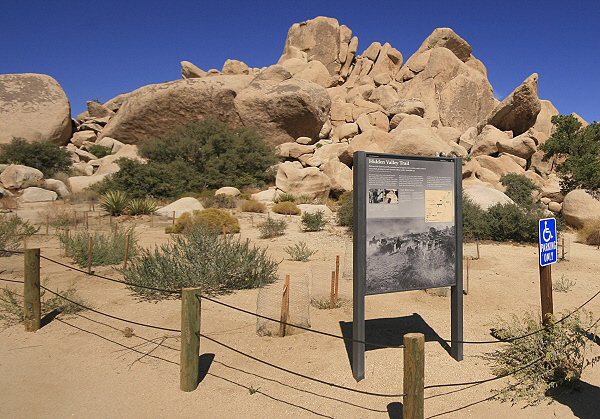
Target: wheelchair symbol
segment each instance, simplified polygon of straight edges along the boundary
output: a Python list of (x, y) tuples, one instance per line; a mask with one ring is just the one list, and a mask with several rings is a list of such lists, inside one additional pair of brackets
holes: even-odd
[(544, 229), (542, 232), (542, 237), (544, 242), (546, 243), (552, 240), (553, 238), (552, 232), (551, 231), (548, 227), (547, 225), (547, 221), (545, 221), (544, 224)]

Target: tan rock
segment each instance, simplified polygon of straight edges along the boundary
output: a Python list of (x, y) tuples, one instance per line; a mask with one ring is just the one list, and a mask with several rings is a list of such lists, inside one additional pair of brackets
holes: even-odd
[(445, 141), (449, 143), (454, 143), (458, 144), (460, 140), (461, 134), (461, 132), (455, 128), (449, 127), (440, 127), (436, 129), (436, 133)]
[(557, 202), (553, 202), (553, 201), (548, 204), (548, 210), (555, 213), (560, 213), (562, 210), (562, 204)]
[(278, 152), (278, 156), (282, 158), (297, 158), (303, 154), (312, 153), (315, 149), (315, 145), (304, 145), (296, 143), (284, 143), (277, 146)]
[(173, 217), (174, 214), (176, 218), (187, 212), (191, 213), (196, 210), (200, 211), (204, 209), (202, 205), (197, 199), (190, 197), (184, 197), (164, 207), (160, 208), (156, 211), (156, 214), (169, 217)]
[(338, 138), (341, 140), (354, 137), (356, 135), (358, 135), (359, 129), (357, 124), (355, 123), (346, 123), (337, 128), (338, 136)]
[(500, 157), (505, 155), (510, 158), (514, 161), (520, 166), (525, 169), (527, 165), (527, 160), (524, 159), (520, 157), (510, 154), (504, 153), (500, 153), (499, 156)]
[(63, 90), (56, 80), (47, 75), (27, 73), (28, 74), (0, 74), (0, 144), (10, 143), (13, 137), (20, 137), (30, 141), (42, 141), (51, 142), (62, 146), (67, 144), (72, 132), (69, 102)]
[(101, 104), (93, 101), (87, 101), (86, 103), (89, 117), (94, 118), (104, 118), (108, 117), (109, 118), (115, 115), (113, 111)]
[(388, 85), (382, 85), (373, 89), (369, 97), (369, 101), (380, 105), (384, 110), (392, 106), (398, 102), (400, 98), (396, 90), (392, 87)]
[(84, 142), (95, 142), (97, 138), (97, 133), (93, 131), (89, 131), (85, 130), (87, 131), (79, 131), (74, 133), (71, 139), (71, 143), (73, 143), (76, 147), (80, 147), (82, 146)]
[(540, 100), (540, 104), (541, 106), (540, 111), (536, 118), (535, 124), (532, 127), (538, 131), (543, 132), (547, 137), (551, 136), (553, 131), (554, 127), (551, 121), (552, 116), (559, 115), (559, 112), (549, 100)]
[(471, 151), (472, 147), (476, 143), (478, 134), (477, 133), (477, 128), (475, 127), (471, 127), (461, 134), (459, 141), (459, 144), (463, 146), (467, 151)]
[(429, 124), (422, 118), (416, 115), (396, 114), (394, 118), (399, 115), (403, 116), (397, 124), (396, 126), (390, 133), (394, 136), (404, 130), (409, 129), (413, 129), (430, 128)]
[(392, 80), (392, 76), (389, 75), (391, 74), (385, 73), (377, 73), (379, 74), (374, 75), (373, 80), (376, 86), (386, 85), (390, 83)]
[(385, 149), (385, 153), (433, 156), (441, 152), (446, 154), (451, 151), (448, 145), (430, 128), (414, 128), (400, 131), (394, 138), (389, 146)]
[(234, 187), (222, 187), (215, 191), (215, 196), (218, 195), (227, 195), (236, 197), (240, 195), (241, 194), (240, 190)]
[(310, 167), (299, 169), (294, 165), (289, 162), (284, 162), (278, 166), (276, 178), (276, 184), (277, 188), (285, 192), (297, 195), (306, 195), (315, 198), (323, 199), (329, 196), (331, 185), (329, 178), (325, 174), (315, 167)]
[(186, 79), (193, 78), (201, 78), (206, 76), (206, 72), (202, 70), (192, 63), (188, 61), (181, 61), (181, 71), (182, 77)]
[(380, 74), (387, 74), (392, 77), (396, 75), (403, 63), (403, 58), (401, 53), (396, 49), (392, 47), (389, 43), (385, 43), (381, 48), (372, 68), (369, 74), (373, 76)]
[(498, 144), (508, 140), (508, 136), (503, 132), (491, 125), (487, 125), (477, 137), (476, 141), (471, 150), (471, 154), (474, 156), (486, 155), (490, 155), (498, 152)]
[(562, 214), (566, 222), (570, 225), (576, 228), (581, 228), (585, 225), (597, 225), (600, 221), (600, 201), (594, 198), (585, 191), (580, 189), (577, 189), (570, 192), (566, 195), (562, 204)]
[(476, 159), (472, 159), (470, 160), (465, 162), (462, 167), (462, 175), (463, 179), (470, 177), (475, 175), (475, 174), (481, 167), (479, 163)]
[(45, 179), (43, 185), (44, 189), (56, 192), (59, 197), (63, 198), (70, 195), (70, 192), (67, 187), (62, 181), (55, 179)]
[(345, 164), (338, 160), (332, 159), (321, 165), (320, 170), (329, 177), (331, 184), (331, 191), (335, 194), (340, 194), (346, 191), (352, 190), (352, 185), (353, 177), (352, 170)]
[(507, 156), (503, 156), (495, 158), (490, 156), (483, 155), (475, 157), (475, 158), (482, 167), (490, 170), (500, 176), (510, 173), (523, 173), (525, 170), (509, 157)]
[(229, 59), (225, 61), (222, 70), (222, 74), (231, 75), (246, 75), (250, 73), (250, 69), (244, 62), (236, 60)]
[(97, 183), (102, 181), (107, 175), (106, 174), (102, 175), (82, 176), (77, 176), (69, 177), (67, 183), (72, 193), (75, 194), (83, 191), (87, 188)]
[(299, 71), (294, 74), (294, 78), (305, 80), (315, 83), (325, 88), (331, 87), (331, 77), (325, 65), (319, 61), (311, 61), (300, 71)]
[(475, 176), (483, 182), (486, 182), (492, 185), (494, 185), (495, 189), (500, 189), (496, 186), (500, 183), (500, 175), (497, 174), (491, 170), (488, 169), (484, 167), (481, 167), (476, 171)]
[(296, 143), (303, 145), (311, 145), (315, 143), (316, 141), (315, 139), (308, 137), (299, 137), (296, 139)]
[(43, 174), (40, 170), (27, 166), (10, 164), (0, 174), (0, 182), (4, 188), (11, 189), (21, 189), (33, 186), (37, 186), (41, 184), (43, 178)]
[(55, 201), (58, 196), (56, 192), (37, 187), (29, 187), (24, 189), (23, 193), (20, 199), (23, 202), (29, 203), (38, 202), (42, 202)]
[(529, 170), (528, 170), (523, 173), (527, 178), (531, 180), (534, 185), (540, 188), (542, 188), (546, 182), (543, 178), (533, 171)]
[(377, 58), (381, 49), (381, 43), (377, 42), (373, 42), (363, 53), (362, 56), (367, 58), (374, 62)]
[(419, 53), (436, 48), (443, 47), (451, 51), (457, 57), (464, 62), (468, 61), (471, 55), (472, 49), (470, 45), (465, 40), (459, 36), (450, 28), (436, 28), (433, 32), (423, 43), (417, 52)]
[(485, 210), (496, 204), (514, 204), (514, 201), (506, 195), (498, 190), (481, 186), (471, 186), (463, 190), (464, 195)]
[(517, 156), (523, 159), (529, 159), (537, 150), (536, 141), (526, 133), (525, 133), (511, 139), (501, 140), (497, 142), (497, 148), (500, 153), (505, 153)]
[(554, 173), (546, 179), (542, 188), (542, 196), (547, 197), (556, 202), (563, 202), (564, 198), (565, 198), (560, 187), (559, 180)]

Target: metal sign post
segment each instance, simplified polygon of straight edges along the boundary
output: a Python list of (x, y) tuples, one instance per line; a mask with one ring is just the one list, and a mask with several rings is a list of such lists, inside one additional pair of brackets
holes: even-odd
[(551, 276), (551, 264), (557, 262), (558, 257), (557, 244), (556, 220), (552, 218), (540, 219), (538, 224), (539, 246), (539, 262), (542, 320), (545, 325), (550, 322), (548, 315), (553, 315), (552, 281)]

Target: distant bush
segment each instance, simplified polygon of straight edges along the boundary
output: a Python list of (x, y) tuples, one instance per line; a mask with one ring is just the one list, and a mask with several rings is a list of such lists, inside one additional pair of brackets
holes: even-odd
[(485, 220), (488, 239), (499, 241), (506, 241), (527, 242), (534, 243), (538, 241), (538, 220), (545, 217), (541, 212), (534, 211), (528, 212), (523, 210), (516, 205), (512, 204), (497, 204), (487, 209), (485, 213), (484, 220)]
[(340, 226), (353, 227), (353, 194), (350, 190), (350, 192), (343, 192), (338, 201), (340, 205), (337, 212), (337, 221)]
[(314, 255), (318, 250), (313, 250), (309, 248), (304, 241), (300, 241), (292, 246), (288, 246), (283, 249), (286, 251), (293, 261), (301, 261), (305, 262), (309, 260), (310, 256)]
[(212, 195), (201, 199), (202, 204), (206, 208), (216, 208), (231, 209), (236, 208), (237, 204), (237, 200), (234, 196), (223, 194), (216, 195)]
[(111, 148), (97, 144), (94, 144), (87, 148), (89, 152), (98, 158), (102, 158), (107, 156), (111, 154)]
[(126, 209), (127, 213), (131, 215), (141, 215), (143, 214), (148, 215), (154, 213), (158, 208), (158, 204), (154, 199), (148, 198), (132, 198), (128, 203)]
[(272, 211), (276, 213), (288, 215), (299, 215), (302, 211), (292, 202), (287, 201), (283, 201), (278, 203), (273, 206)]
[(302, 214), (301, 221), (302, 227), (304, 231), (312, 232), (317, 231), (321, 231), (327, 223), (327, 221), (324, 216), (324, 212), (319, 210), (313, 213), (306, 212)]
[(132, 257), (138, 253), (137, 238), (134, 232), (134, 227), (129, 228), (118, 228), (109, 232), (110, 233), (96, 231), (92, 232), (88, 231), (80, 231), (69, 234), (62, 232), (58, 235), (61, 245), (68, 250), (68, 255), (81, 267), (86, 267), (88, 263), (88, 240), (91, 235), (92, 241), (92, 266), (103, 266), (121, 263), (124, 259), (127, 236), (131, 237), (130, 238), (128, 257)]
[(36, 233), (40, 229), (30, 224), (19, 217), (15, 215), (13, 216), (1, 216), (0, 219), (0, 256), (7, 256), (11, 253), (3, 252), (1, 250), (13, 250), (17, 249), (22, 241), (23, 237), (28, 237)]
[(267, 218), (263, 223), (259, 225), (260, 238), (271, 238), (281, 236), (285, 233), (285, 229), (287, 228), (287, 223), (283, 220), (276, 220), (272, 218)]
[(7, 144), (0, 145), (0, 163), (25, 165), (40, 170), (46, 178), (51, 177), (56, 173), (69, 170), (72, 163), (69, 152), (67, 150), (49, 142), (27, 142), (26, 139), (13, 137), (12, 141)]
[(463, 237), (468, 240), (474, 240), (485, 239), (488, 235), (485, 217), (485, 211), (478, 205), (470, 199), (467, 195), (463, 194), (462, 199), (463, 227)]
[(218, 188), (226, 185), (241, 188), (252, 185), (261, 186), (272, 180), (273, 175), (269, 168), (278, 161), (272, 146), (268, 143), (252, 129), (244, 127), (236, 129), (231, 129), (223, 123), (212, 118), (179, 126), (159, 138), (147, 140), (140, 144), (140, 154), (151, 162), (167, 164), (173, 162), (181, 162), (196, 172), (197, 176), (203, 180), (208, 188)]
[[(125, 280), (135, 284), (171, 290), (176, 290), (186, 287), (200, 287), (203, 294), (213, 295), (227, 292), (231, 290), (253, 288), (274, 282), (277, 278), (278, 263), (266, 255), (266, 249), (250, 246), (249, 241), (231, 236), (220, 236), (214, 231), (200, 227), (192, 230), (188, 234), (174, 237), (172, 241), (153, 250), (142, 250), (141, 255), (130, 263), (122, 272)], [(130, 289), (144, 299), (158, 300), (175, 296), (155, 291), (131, 286)]]
[(265, 212), (267, 208), (265, 203), (253, 200), (246, 200), (241, 203), (240, 207), (241, 211), (246, 212), (263, 213)]
[(165, 233), (189, 233), (193, 230), (199, 227), (216, 232), (216, 234), (221, 234), (223, 231), (227, 234), (239, 233), (240, 229), (239, 222), (237, 218), (227, 212), (214, 208), (202, 210), (194, 210), (192, 214), (186, 212), (179, 217), (174, 225), (166, 227)]
[(126, 210), (130, 202), (130, 198), (127, 193), (119, 190), (109, 191), (101, 197), (99, 205), (105, 211), (114, 216), (119, 216), (123, 214)]
[(533, 191), (540, 190), (527, 176), (520, 174), (511, 173), (504, 175), (500, 178), (500, 182), (506, 187), (506, 195), (512, 199), (516, 204), (524, 208), (529, 208), (534, 207), (535, 201), (532, 195)]
[(591, 224), (587, 223), (580, 229), (577, 232), (578, 239), (582, 242), (589, 245), (596, 245), (600, 244), (600, 220), (598, 220), (596, 225)]
[(276, 205), (277, 204), (281, 202), (295, 202), (296, 200), (296, 196), (290, 193), (282, 193), (274, 197), (273, 201)]

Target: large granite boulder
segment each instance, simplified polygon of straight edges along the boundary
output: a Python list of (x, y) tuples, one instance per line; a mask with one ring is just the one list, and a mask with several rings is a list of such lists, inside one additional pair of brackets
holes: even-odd
[(399, 132), (392, 141), (385, 151), (387, 153), (432, 156), (442, 153), (446, 154), (452, 151), (447, 142), (445, 142), (430, 128), (416, 128), (414, 129), (406, 129)]
[(55, 201), (59, 195), (56, 192), (37, 187), (29, 187), (24, 189), (23, 193), (21, 197), (21, 201), (26, 203), (43, 202)]
[(559, 115), (559, 112), (549, 100), (540, 100), (540, 111), (536, 118), (533, 128), (538, 131), (543, 132), (546, 136), (551, 137), (554, 127), (551, 121), (551, 118), (556, 115)]
[(200, 202), (196, 199), (191, 197), (184, 197), (170, 204), (155, 211), (155, 213), (159, 215), (171, 217), (175, 214), (175, 217), (180, 217), (183, 213), (187, 212), (191, 213), (195, 210), (203, 210), (204, 208)]
[(276, 178), (276, 184), (277, 188), (285, 192), (292, 193), (299, 195), (305, 195), (310, 197), (323, 199), (328, 197), (331, 187), (331, 182), (328, 176), (315, 167), (299, 168), (293, 162), (284, 162), (278, 166)]
[(464, 189), (463, 194), (483, 209), (486, 210), (492, 206), (498, 204), (515, 204), (513, 200), (499, 190), (482, 186), (469, 186), (468, 188)]
[(72, 124), (70, 116), (70, 104), (62, 88), (55, 79), (47, 75), (26, 73), (27, 74), (0, 74), (0, 144), (9, 143), (13, 137), (20, 137), (30, 141), (46, 141), (61, 145), (66, 145), (72, 133)]
[(6, 189), (20, 189), (41, 184), (43, 178), (43, 174), (40, 170), (30, 167), (22, 165), (8, 165), (0, 174), (0, 182)]
[(570, 225), (576, 228), (580, 228), (587, 224), (591, 224), (598, 223), (600, 219), (600, 202), (585, 191), (580, 189), (577, 189), (570, 192), (566, 195), (562, 204), (562, 214), (566, 222)]

